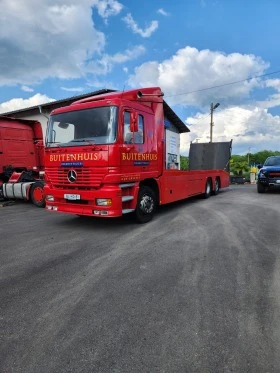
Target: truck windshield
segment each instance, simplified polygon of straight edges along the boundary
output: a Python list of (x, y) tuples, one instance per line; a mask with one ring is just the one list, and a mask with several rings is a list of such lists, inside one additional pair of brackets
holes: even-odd
[(117, 117), (118, 108), (115, 106), (107, 106), (105, 107), (100, 107), (76, 111), (72, 111), (53, 115), (50, 118), (46, 138), (46, 147), (58, 147), (79, 146), (82, 142), (84, 145), (101, 144), (107, 144), (114, 143), (116, 139)]
[(269, 158), (265, 161), (264, 166), (280, 166), (280, 157), (272, 157), (274, 158)]

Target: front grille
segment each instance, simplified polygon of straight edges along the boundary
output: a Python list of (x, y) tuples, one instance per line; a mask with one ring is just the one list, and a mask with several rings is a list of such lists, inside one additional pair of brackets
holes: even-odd
[[(88, 168), (87, 166), (82, 168), (46, 168), (45, 171), (47, 179), (49, 179), (52, 184), (57, 187), (61, 186), (82, 187), (99, 187), (103, 179), (105, 174), (103, 169), (101, 174), (101, 170)], [(71, 183), (67, 177), (69, 170), (75, 170), (77, 177), (76, 181)]]
[(276, 178), (274, 177), (279, 178), (280, 176), (280, 172), (275, 172), (271, 171), (273, 172), (269, 172), (269, 177), (272, 178)]

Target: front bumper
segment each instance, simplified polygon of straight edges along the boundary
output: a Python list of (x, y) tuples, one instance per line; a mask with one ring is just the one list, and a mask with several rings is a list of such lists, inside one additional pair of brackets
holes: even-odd
[(277, 179), (273, 178), (260, 178), (258, 179), (258, 183), (259, 183), (267, 187), (271, 186), (275, 186), (280, 187), (280, 178)]
[[(123, 212), (122, 197), (122, 191), (117, 185), (109, 186), (96, 190), (86, 190), (74, 189), (76, 190), (57, 189), (50, 186), (46, 185), (44, 189), (45, 196), (50, 195), (54, 196), (54, 201), (50, 201), (46, 200), (46, 209), (49, 211), (54, 211), (72, 214), (81, 215), (101, 217), (117, 217), (122, 216)], [(100, 206), (96, 204), (96, 198), (111, 198), (112, 202), (111, 206)], [(77, 194), (81, 198), (78, 200), (69, 200), (65, 198), (65, 194)]]

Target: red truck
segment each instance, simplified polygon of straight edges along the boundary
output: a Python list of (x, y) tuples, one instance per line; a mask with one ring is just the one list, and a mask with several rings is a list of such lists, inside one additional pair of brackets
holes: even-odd
[(43, 174), (44, 176), (44, 155), (43, 136), (41, 124), (37, 121), (17, 119), (3, 116), (0, 116), (0, 199), (20, 199), (31, 200), (36, 206), (41, 207), (45, 206)]
[(180, 200), (201, 194), (207, 197), (218, 193), (219, 189), (229, 186), (229, 173), (223, 169), (218, 169), (186, 171), (180, 170), (180, 133), (190, 131), (163, 99), (161, 88), (154, 87), (120, 92), (116, 92), (99, 95), (77, 101), (68, 106), (54, 110), (51, 114), (47, 130), (45, 148), (45, 180), (46, 210), (98, 217), (116, 217), (133, 212), (142, 224), (151, 220), (157, 206)]

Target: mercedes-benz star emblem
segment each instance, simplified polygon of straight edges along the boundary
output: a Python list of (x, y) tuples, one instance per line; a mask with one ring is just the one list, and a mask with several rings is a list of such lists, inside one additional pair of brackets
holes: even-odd
[(69, 181), (70, 182), (72, 183), (76, 181), (77, 177), (77, 174), (75, 170), (69, 170), (67, 176), (67, 177)]

